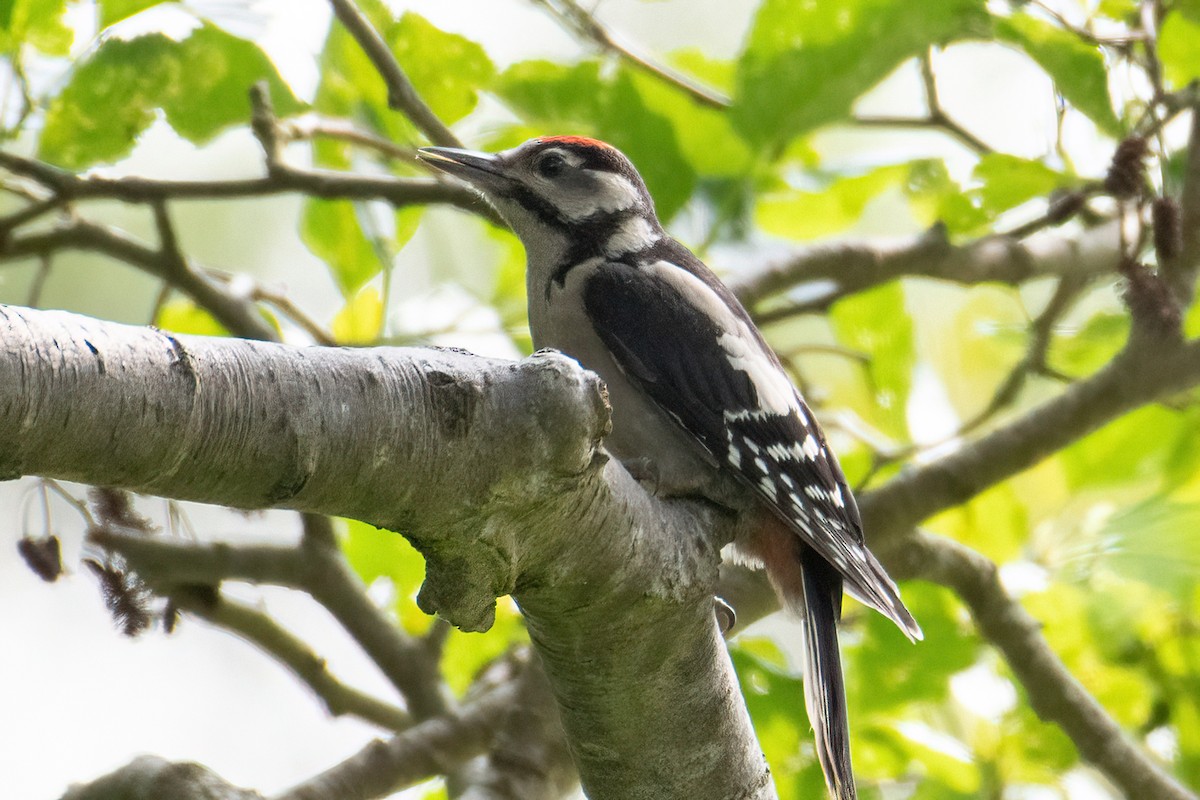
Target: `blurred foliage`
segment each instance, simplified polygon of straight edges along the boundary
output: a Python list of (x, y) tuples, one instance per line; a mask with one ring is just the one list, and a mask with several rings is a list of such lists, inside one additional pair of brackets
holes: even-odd
[[(917, 234), (933, 225), (957, 242), (1038, 218), (1050, 197), (1105, 177), (1077, 172), (1070, 141), (1050, 131), (1043, 153), (993, 151), (987, 129), (971, 131), (985, 143), (921, 149), (882, 146), (849, 155), (828, 141), (850, 130), (867, 96), (890, 75), (921, 84), (918, 60), (931, 48), (1003, 48), (1046, 76), (1056, 95), (1029, 94), (1029, 105), (1058, 102), (1062, 120), (1108, 148), (1141, 121), (1149, 95), (1129, 98), (1127, 84), (1147, 86), (1145, 45), (1103, 47), (1097, 38), (1137, 23), (1138, 4), (1130, 0), (1062, 4), (1065, 18), (1045, 13), (1042, 4), (975, 0), (762, 0), (739, 53), (725, 60), (685, 47), (663, 58), (676, 69), (731, 96), (729, 107), (699, 104), (673, 85), (611, 54), (588, 52), (570, 61), (493, 59), (484, 45), (378, 0), (361, 5), (433, 111), (482, 147), (505, 148), (540, 133), (578, 133), (608, 139), (638, 163), (663, 217), (721, 269), (721, 252), (761, 254), (770, 247), (874, 230)], [(1200, 784), (1200, 415), (1193, 396), (1132, 412), (1025, 473), (927, 521), (930, 529), (968, 544), (995, 560), (1068, 668), (1133, 733), (1190, 785)], [(10, 69), (3, 135), (35, 144), (39, 157), (73, 171), (119, 163), (157, 119), (197, 146), (249, 120), (248, 87), (265, 79), (281, 118), (312, 111), (409, 147), (424, 143), (412, 123), (388, 108), (385, 86), (357, 44), (339, 25), (332, 26), (318, 57), (320, 80), (311, 97), (299, 99), (256, 43), (200, 16), (183, 36), (125, 31), (127, 22), (162, 5), (192, 15), (183, 4), (128, 0), (71, 4), (94, 9), (98, 35), (76, 42), (66, 0), (0, 1), (0, 52)], [(1027, 796), (1065, 797), (1064, 775), (1084, 767), (1061, 731), (1036, 719), (1006, 666), (976, 633), (963, 606), (945, 589), (909, 584), (904, 595), (926, 631), (926, 642), (910, 647), (890, 624), (848, 600), (844, 653), (861, 796), (928, 800)], [(1030, 347), (1030, 322), (1047, 304), (1047, 284), (966, 286), (904, 278), (837, 301), (827, 315), (767, 332), (804, 377), (854, 476), (865, 474), (880, 441), (923, 457), (928, 425), (946, 432), (982, 411)], [(325, 323), (338, 341), (359, 346), (388, 336), (392, 262), (432, 214), (335, 199), (307, 198), (298, 224), (300, 239), (328, 266), (343, 303)], [(783, 799), (821, 796), (823, 784), (810, 739), (795, 655), (799, 627), (738, 638), (731, 648), (749, 707)], [(1054, 328), (1045, 363), (1066, 378), (1085, 377), (1106, 365), (1130, 334), (1116, 276), (1101, 276)], [(347, 556), (366, 583), (385, 589), (396, 621), (411, 635), (426, 635), (433, 624), (415, 605), (424, 565), (402, 537), (350, 521), (342, 539)], [(464, 293), (494, 311), (494, 332), (517, 352), (528, 352), (522, 251), (510, 234), (474, 217), (458, 216), (457, 231), (495, 256), (486, 280), (465, 280)], [(502, 603), (491, 633), (448, 635), (443, 663), (447, 685), (462, 693), (485, 662), (527, 638), (512, 603)], [(1200, 79), (1200, 3), (1163, 1), (1159, 46), (1164, 92)], [(420, 175), (411, 161), (336, 136), (306, 143), (319, 168)], [(207, 311), (173, 299), (160, 307), (156, 324), (171, 330), (222, 334)], [(986, 429), (1062, 389), (1059, 382), (1037, 374)], [(1166, 141), (1160, 180), (1177, 189), (1183, 161)], [(24, 78), (33, 62), (59, 76), (33, 85)], [(916, 102), (911, 118), (955, 111)], [(1186, 330), (1200, 334), (1200, 311), (1190, 310)], [(460, 274), (448, 267), (430, 280), (449, 284)], [(841, 435), (842, 419), (854, 419), (854, 437)], [(873, 127), (882, 144), (896, 131)]]

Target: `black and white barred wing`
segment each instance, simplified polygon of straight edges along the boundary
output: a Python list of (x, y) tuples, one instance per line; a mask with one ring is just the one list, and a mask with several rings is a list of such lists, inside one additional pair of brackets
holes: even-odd
[(593, 271), (583, 292), (589, 319), (625, 374), (713, 455), (752, 487), (789, 526), (843, 576), (849, 591), (890, 618), (911, 636), (920, 637), (919, 628), (900, 600), (895, 586), (865, 546), (858, 511), (841, 471), (820, 430), (777, 359), (732, 294), (686, 249), (676, 244), (671, 259), (647, 263), (610, 262)]

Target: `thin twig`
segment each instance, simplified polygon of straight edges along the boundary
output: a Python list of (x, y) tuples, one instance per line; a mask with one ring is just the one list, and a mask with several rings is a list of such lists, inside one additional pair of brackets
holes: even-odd
[(386, 741), (376, 740), (341, 763), (277, 795), (273, 800), (365, 800), (390, 794), (433, 777), (451, 772), (459, 765), (485, 752), (516, 699), (518, 690), (517, 681), (508, 681), (457, 710), (430, 719)]
[(334, 716), (351, 715), (387, 729), (401, 731), (412, 726), (412, 718), (400, 708), (345, 684), (330, 673), (325, 660), (317, 655), (302, 641), (263, 612), (219, 594), (214, 601), (211, 597), (200, 598), (185, 588), (170, 592), (170, 597), (177, 607), (222, 628), (229, 630), (252, 643), (285, 666), (299, 679), (308, 686)]
[(420, 96), (386, 43), (367, 18), (352, 0), (329, 0), (337, 18), (362, 48), (383, 79), (388, 90), (388, 103), (390, 108), (403, 114), (436, 145), (462, 147), (462, 143), (452, 131), (442, 122)]
[[(36, 181), (56, 195), (57, 199), (38, 212), (42, 213), (66, 201), (94, 199), (107, 199), (135, 203), (148, 203), (163, 199), (212, 199), (267, 196), (288, 193), (300, 193), (319, 198), (334, 199), (383, 200), (399, 208), (414, 205), (446, 204), (468, 211), (503, 227), (503, 220), (465, 184), (422, 178), (400, 178), (384, 175), (362, 175), (322, 169), (303, 169), (280, 163), (265, 177), (222, 180), (160, 180), (135, 176), (115, 178), (100, 175), (78, 176), (35, 160), (0, 151), (0, 168)], [(0, 220), (0, 232), (4, 232), (4, 220)]]
[(965, 128), (951, 117), (941, 105), (932, 64), (931, 54), (927, 50), (918, 61), (926, 100), (927, 112), (926, 116), (916, 117), (881, 115), (854, 115), (851, 120), (854, 124), (867, 127), (906, 128), (930, 128), (942, 131), (954, 137), (969, 149), (981, 155), (993, 152), (991, 146)]
[(359, 128), (347, 121), (327, 118), (313, 115), (280, 122), (280, 135), (289, 141), (302, 141), (320, 138), (333, 139), (368, 148), (394, 159), (419, 165), (424, 164), (416, 160), (416, 149), (396, 144), (390, 140)]
[(168, 281), (175, 287), (207, 310), (225, 327), (243, 337), (274, 341), (276, 335), (252, 303), (234, 295), (210, 279), (191, 268), (181, 269), (174, 255), (150, 248), (115, 229), (80, 219), (74, 219), (52, 230), (11, 237), (0, 245), (0, 262), (33, 257), (46, 257), (63, 250), (82, 250), (101, 253)]
[(285, 586), (308, 592), (337, 619), (405, 698), (410, 713), (419, 721), (444, 714), (450, 705), (442, 692), (436, 662), (431, 661), (420, 643), (404, 635), (372, 604), (359, 580), (336, 549), (301, 545), (291, 547), (197, 543), (150, 539), (110, 532), (94, 532), (91, 537), (95, 544), (123, 555), (133, 569), (149, 583), (166, 591), (180, 584), (218, 585), (227, 579)]
[(534, 0), (535, 4), (544, 8), (569, 31), (592, 42), (603, 51), (616, 56), (648, 74), (681, 91), (694, 101), (706, 107), (723, 110), (733, 105), (729, 98), (714, 88), (706, 86), (674, 69), (619, 42), (616, 36), (591, 13), (583, 8), (574, 0)]

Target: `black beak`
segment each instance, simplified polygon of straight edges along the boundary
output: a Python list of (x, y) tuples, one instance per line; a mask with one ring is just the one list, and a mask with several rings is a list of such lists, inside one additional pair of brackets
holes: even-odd
[(417, 152), (418, 158), (434, 167), (464, 180), (481, 189), (491, 188), (506, 180), (499, 157), (494, 154), (447, 147), (422, 147)]

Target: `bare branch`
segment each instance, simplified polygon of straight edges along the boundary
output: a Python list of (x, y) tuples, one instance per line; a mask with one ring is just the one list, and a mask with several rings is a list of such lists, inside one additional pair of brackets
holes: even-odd
[(517, 699), (518, 687), (514, 680), (501, 685), (454, 712), (428, 720), (386, 741), (377, 740), (336, 766), (276, 796), (273, 800), (366, 800), (386, 795), (436, 776), (446, 774), (464, 762), (484, 752)]
[(280, 121), (279, 134), (288, 141), (301, 141), (317, 139), (333, 139), (370, 149), (390, 158), (409, 163), (421, 163), (416, 160), (416, 148), (399, 145), (390, 140), (359, 128), (347, 121), (322, 117), (312, 114), (299, 118)]
[(386, 43), (363, 13), (352, 0), (329, 0), (336, 16), (363, 49), (387, 85), (389, 107), (404, 114), (436, 145), (462, 147), (462, 143), (450, 129), (438, 118), (419, 95)]
[(166, 797), (175, 800), (264, 800), (259, 793), (233, 786), (205, 767), (194, 763), (174, 763), (155, 756), (140, 756), (127, 765), (84, 785), (73, 785), (61, 800), (161, 800)]
[(590, 41), (603, 51), (616, 56), (646, 73), (681, 91), (691, 99), (703, 106), (720, 110), (726, 109), (732, 105), (731, 100), (720, 92), (697, 81), (620, 42), (617, 37), (592, 14), (574, 0), (534, 0), (535, 4), (542, 6), (570, 32)]
[(473, 784), (461, 795), (460, 800), (559, 800), (579, 783), (554, 699), (552, 688), (539, 662), (535, 661), (520, 674), (518, 692), (504, 725), (499, 730), (486, 758), (486, 762)]
[(227, 579), (279, 585), (306, 591), (329, 610), (403, 695), (411, 712), (419, 720), (444, 714), (449, 704), (437, 690), (436, 664), (431, 665), (420, 645), (402, 634), (369, 600), (361, 584), (335, 548), (323, 548), (212, 544), (162, 540), (110, 532), (94, 532), (89, 539), (107, 550), (121, 554), (140, 576), (157, 590), (173, 596), (176, 587), (189, 584), (218, 585)]
[(926, 99), (927, 113), (925, 117), (914, 117), (871, 115), (854, 115), (851, 120), (856, 125), (868, 127), (903, 128), (928, 128), (942, 131), (952, 136), (969, 149), (981, 155), (993, 152), (991, 147), (952, 118), (941, 105), (932, 64), (931, 52), (925, 52), (919, 60), (919, 65)]
[(898, 550), (894, 561), (903, 575), (918, 576), (953, 589), (967, 603), (983, 637), (999, 649), (1028, 695), (1032, 706), (1042, 719), (1059, 725), (1077, 746), (1082, 756), (1122, 790), (1125, 797), (1167, 800), (1196, 800), (1194, 796), (1141, 750), (1067, 669), (1042, 636), (1040, 623), (1006, 592), (1000, 581), (996, 565), (984, 556), (957, 542), (928, 534), (918, 533), (905, 537), (904, 547)]
[[(495, 212), (465, 185), (426, 178), (398, 178), (382, 175), (360, 175), (320, 169), (304, 169), (278, 163), (266, 177), (220, 180), (160, 180), (135, 176), (115, 178), (99, 175), (79, 176), (37, 161), (0, 151), (0, 167), (38, 182), (58, 196), (54, 202), (47, 201), (39, 214), (72, 200), (109, 199), (138, 203), (150, 203), (166, 199), (189, 200), (266, 196), (287, 193), (300, 193), (327, 199), (383, 200), (399, 208), (412, 205), (445, 204), (463, 209), (503, 226)], [(14, 226), (10, 219), (0, 221), (0, 232)]]
[(946, 457), (907, 472), (859, 498), (865, 529), (870, 531), (874, 544), (888, 546), (888, 539), (900, 537), (922, 520), (943, 509), (959, 505), (989, 487), (1028, 468), (1133, 409), (1200, 383), (1200, 341), (1184, 343), (1168, 338), (1156, 339), (1133, 336), (1122, 351), (1100, 371), (1069, 386), (1063, 393)]
[(951, 244), (942, 227), (936, 227), (920, 236), (892, 245), (869, 245), (854, 243), (837, 243), (812, 247), (789, 259), (732, 279), (729, 284), (748, 307), (775, 294), (808, 284), (815, 291), (804, 293), (806, 298), (786, 307), (757, 315), (761, 323), (794, 315), (824, 310), (841, 297), (905, 276), (936, 278), (966, 284), (993, 282), (1016, 284), (1041, 276), (1100, 275), (1115, 274), (1121, 260), (1117, 223), (1107, 223), (1070, 238), (1046, 233), (1021, 240), (992, 235), (961, 245)]
[[(240, 335), (263, 340), (273, 340), (277, 335), (254, 305), (187, 264), (178, 250), (154, 250), (115, 229), (80, 219), (72, 219), (52, 230), (11, 237), (0, 243), (0, 262), (36, 257), (46, 258), (64, 250), (82, 250), (100, 253), (136, 267), (169, 283), (211, 313), (218, 322)], [(165, 216), (159, 211), (160, 235), (165, 236), (164, 242), (169, 248), (175, 238), (168, 225), (164, 230)]]
[(214, 602), (209, 598), (201, 598), (184, 588), (170, 592), (170, 596), (177, 607), (219, 627), (227, 629), (252, 643), (284, 665), (313, 691), (333, 716), (349, 715), (358, 717), (386, 729), (400, 731), (412, 726), (412, 719), (400, 708), (344, 684), (329, 672), (326, 661), (317, 655), (304, 643), (266, 614), (249, 606), (219, 595)]

